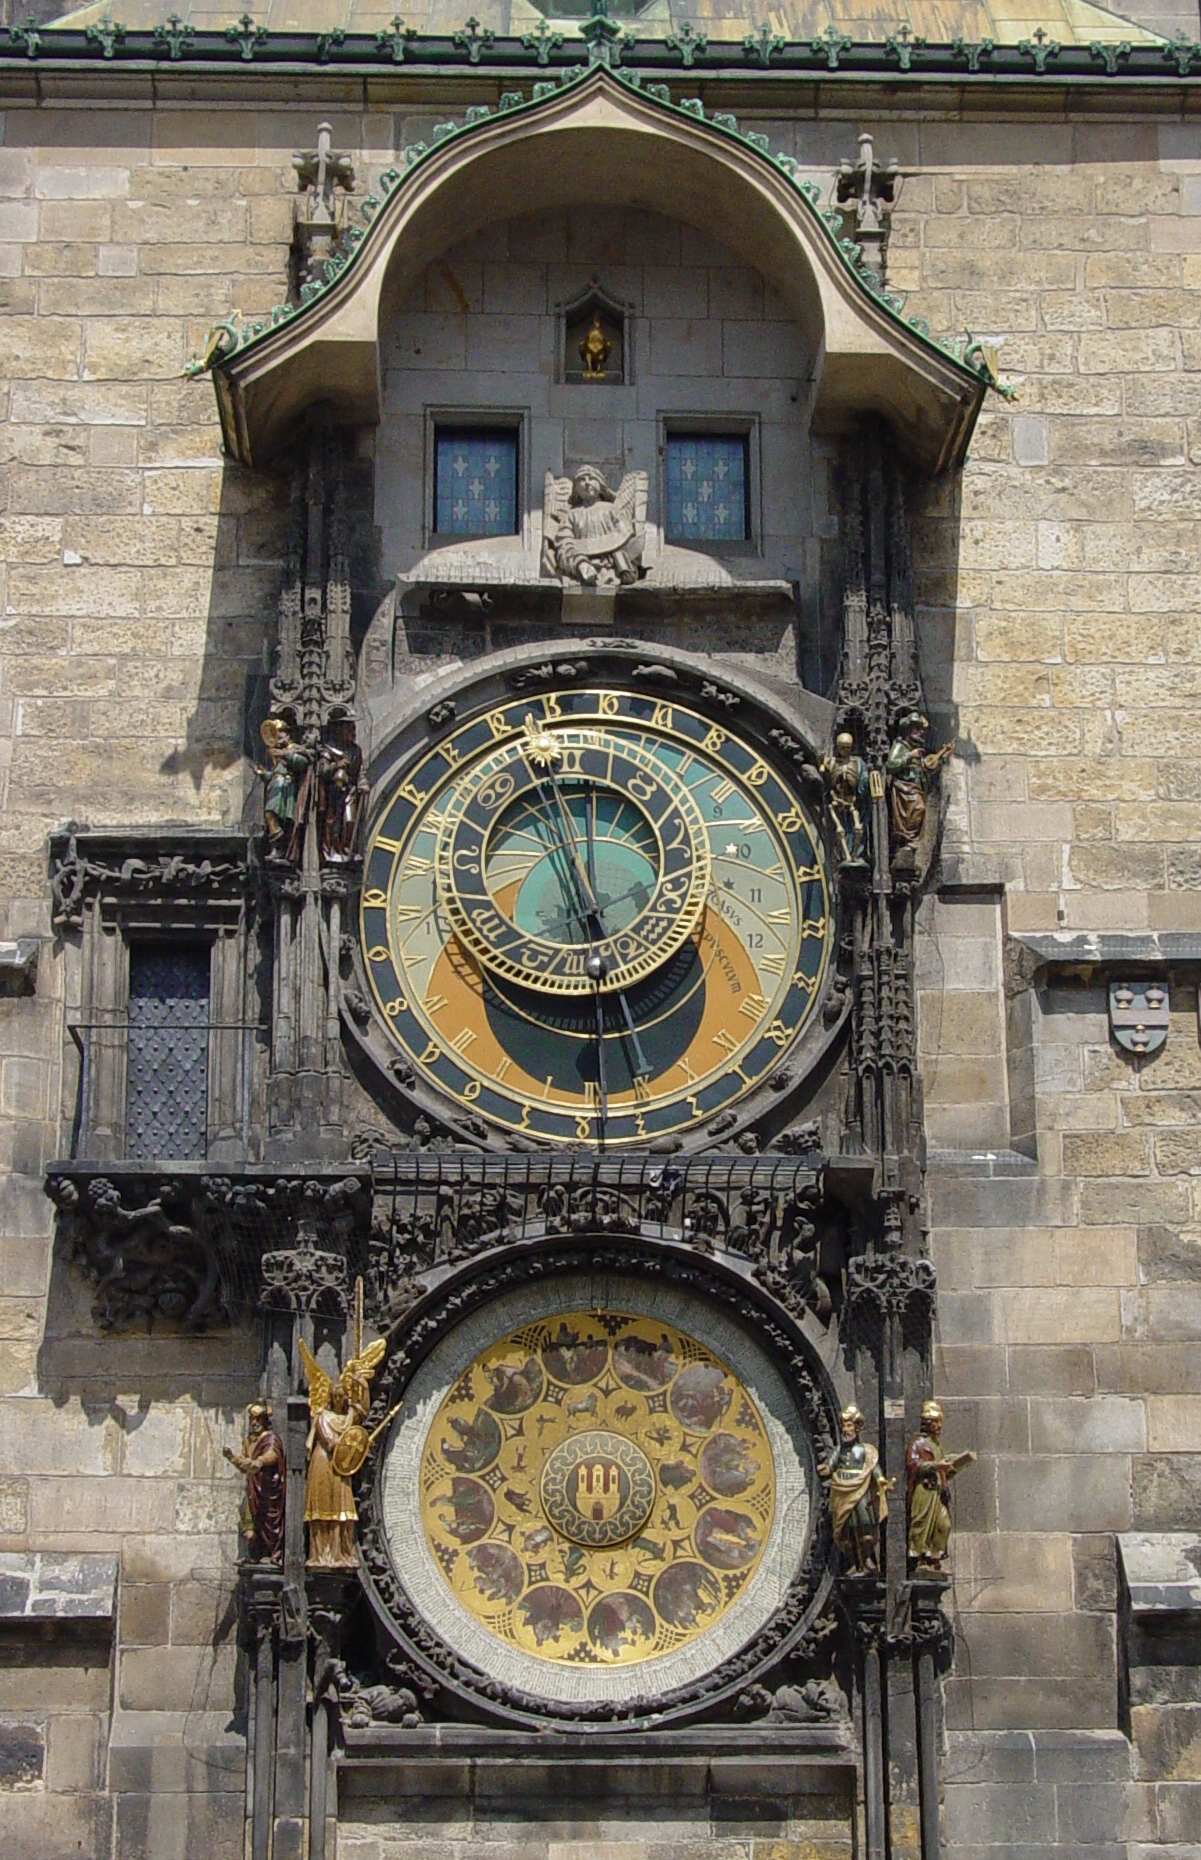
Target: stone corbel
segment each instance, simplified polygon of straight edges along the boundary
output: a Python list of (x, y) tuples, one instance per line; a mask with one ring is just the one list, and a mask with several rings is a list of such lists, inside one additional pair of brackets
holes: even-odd
[(174, 1169), (65, 1161), (50, 1166), (45, 1190), (59, 1212), (61, 1235), (68, 1262), (94, 1286), (92, 1316), (99, 1329), (112, 1332), (164, 1323), (195, 1334), (227, 1326), (235, 1309), (272, 1308), (315, 1315), (338, 1327), (344, 1321), (350, 1264), (365, 1250), (371, 1210), (370, 1189), (360, 1177), (343, 1172), (247, 1170), (224, 1175), (206, 1172), (204, 1165), (177, 1165)]
[(36, 994), (40, 940), (33, 937), (23, 937), (12, 941), (0, 941), (0, 996), (21, 996)]

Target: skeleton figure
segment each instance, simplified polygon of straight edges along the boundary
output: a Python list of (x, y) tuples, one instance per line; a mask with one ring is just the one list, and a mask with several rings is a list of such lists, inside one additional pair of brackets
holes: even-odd
[(868, 792), (869, 778), (866, 762), (856, 754), (853, 735), (844, 731), (835, 736), (834, 756), (821, 759), (820, 769), (827, 792), (830, 815), (838, 840), (843, 864), (856, 866), (864, 863), (866, 835), (864, 802)]
[(543, 574), (590, 588), (632, 584), (639, 578), (646, 504), (646, 473), (626, 473), (614, 494), (597, 467), (585, 464), (570, 481), (547, 474), (544, 493)]

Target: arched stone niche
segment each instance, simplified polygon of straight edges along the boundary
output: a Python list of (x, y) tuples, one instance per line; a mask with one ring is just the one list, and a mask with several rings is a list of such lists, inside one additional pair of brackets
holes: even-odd
[[(496, 574), (539, 576), (545, 474), (569, 477), (584, 462), (599, 465), (613, 489), (628, 471), (644, 472), (649, 483), (643, 568), (651, 585), (720, 586), (729, 581), (805, 580), (805, 546), (830, 504), (823, 474), (814, 471), (807, 393), (815, 359), (811, 339), (771, 281), (707, 231), (647, 209), (584, 203), (493, 222), (447, 248), (422, 274), (406, 300), (381, 318), (382, 407), (375, 448), (375, 513), (384, 575), (453, 580), (488, 562)], [(476, 539), (439, 536), (432, 459), (438, 432), (500, 422), (517, 454), (516, 521), (508, 533)], [(667, 449), (705, 435), (741, 455), (736, 515), (725, 540), (689, 542), (667, 525)], [(611, 380), (563, 379), (564, 324), (593, 301), (621, 304), (626, 366)]]
[(870, 293), (844, 260), (786, 174), (763, 153), (719, 127), (658, 102), (599, 67), (583, 79), (517, 111), (493, 114), (434, 148), (389, 195), (350, 266), (299, 313), (216, 362), (214, 369), (228, 448), (245, 463), (262, 463), (288, 442), (307, 406), (324, 401), (340, 423), (376, 426), (382, 411), (381, 330), (441, 251), (501, 218), (571, 205), (641, 207), (705, 229), (772, 284), (789, 307), (812, 361), (804, 407), (813, 432), (845, 431), (867, 412), (885, 417), (902, 449), (921, 469), (938, 472), (962, 458), (985, 390), (984, 378), (924, 340)]

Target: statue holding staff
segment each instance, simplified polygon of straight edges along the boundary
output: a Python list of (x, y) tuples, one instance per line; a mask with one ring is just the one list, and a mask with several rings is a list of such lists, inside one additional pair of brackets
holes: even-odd
[(834, 1541), (847, 1569), (856, 1573), (880, 1570), (880, 1529), (888, 1513), (887, 1494), (896, 1483), (883, 1475), (876, 1446), (860, 1441), (864, 1417), (854, 1402), (840, 1411), (840, 1441), (826, 1464), (818, 1466), (819, 1476), (829, 1484), (829, 1499)]

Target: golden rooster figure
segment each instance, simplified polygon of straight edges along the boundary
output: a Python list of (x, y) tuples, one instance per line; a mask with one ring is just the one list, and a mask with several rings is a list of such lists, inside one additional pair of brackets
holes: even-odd
[(591, 324), (584, 338), (577, 347), (583, 366), (584, 379), (589, 380), (602, 380), (605, 376), (612, 345), (602, 326), (599, 312), (595, 312)]
[(362, 1426), (370, 1406), (370, 1381), (385, 1353), (387, 1343), (382, 1338), (362, 1349), (360, 1326), (356, 1324), (356, 1353), (344, 1366), (336, 1384), (321, 1368), (302, 1339), (300, 1351), (309, 1389), (310, 1428), (306, 1445), (308, 1456), (304, 1514), (308, 1530), (308, 1565), (320, 1568), (354, 1567), (357, 1510), (350, 1480), (364, 1463), (372, 1438)]

